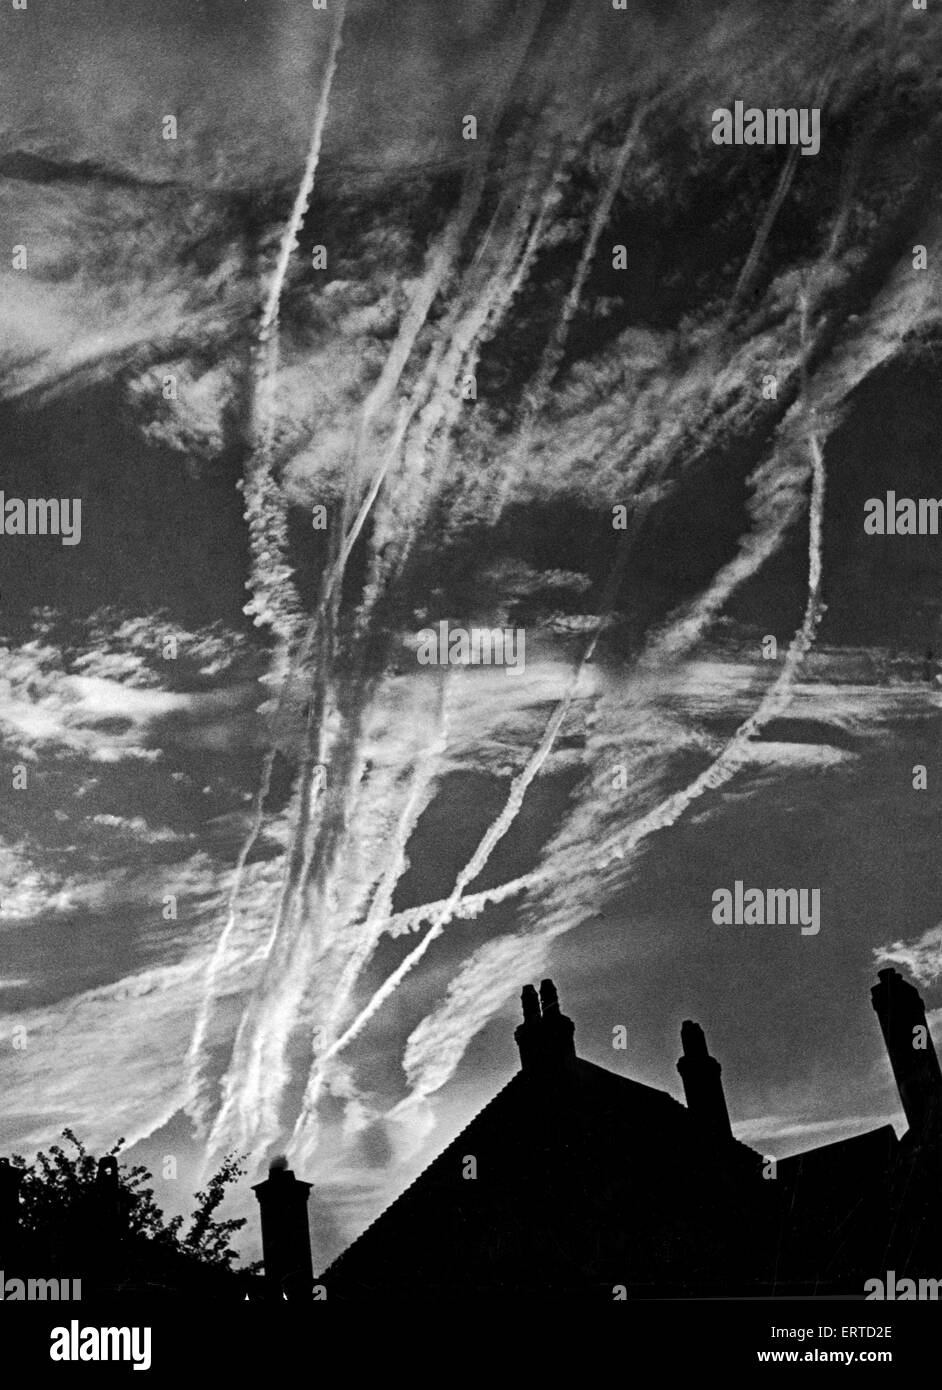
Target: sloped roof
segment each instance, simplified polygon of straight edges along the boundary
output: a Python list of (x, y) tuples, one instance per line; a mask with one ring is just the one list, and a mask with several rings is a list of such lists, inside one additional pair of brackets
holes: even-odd
[[(525, 1283), (536, 1262), (543, 1283), (581, 1282), (590, 1270), (606, 1266), (610, 1246), (659, 1224), (667, 1243), (681, 1238), (683, 1191), (705, 1213), (709, 1204), (701, 1192), (704, 1162), (702, 1137), (686, 1108), (668, 1094), (575, 1057), (564, 1075), (540, 1081), (520, 1070), (411, 1184), (320, 1277), (330, 1296), (358, 1296), (393, 1284), (423, 1286), (443, 1281), (479, 1287)], [(707, 1157), (710, 1193), (722, 1206), (722, 1188), (735, 1186), (741, 1166), (727, 1162), (731, 1153), (758, 1165), (759, 1157), (735, 1141), (726, 1148), (726, 1164), (716, 1165)]]

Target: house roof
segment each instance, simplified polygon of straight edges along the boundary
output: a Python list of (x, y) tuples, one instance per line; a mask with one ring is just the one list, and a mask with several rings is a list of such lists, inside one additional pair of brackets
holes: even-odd
[(523, 1281), (536, 1261), (543, 1281), (578, 1279), (585, 1263), (603, 1251), (607, 1238), (591, 1240), (591, 1231), (638, 1230), (672, 1191), (674, 1208), (679, 1184), (695, 1196), (708, 1170), (711, 1191), (735, 1185), (744, 1159), (752, 1172), (760, 1157), (733, 1140), (722, 1166), (703, 1154), (702, 1136), (687, 1109), (668, 1094), (574, 1056), (565, 1073), (546, 1080), (518, 1072), (383, 1213), (319, 1276), (331, 1296), (346, 1289), (359, 1295), (390, 1281), (425, 1283), (438, 1277), (484, 1286), (492, 1277), (502, 1285)]

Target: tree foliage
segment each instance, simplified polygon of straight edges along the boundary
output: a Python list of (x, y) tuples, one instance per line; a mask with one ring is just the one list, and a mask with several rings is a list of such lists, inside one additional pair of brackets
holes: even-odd
[[(119, 1160), (125, 1141), (120, 1138), (105, 1154), (117, 1160), (117, 1184), (124, 1238), (132, 1242), (146, 1241), (167, 1254), (182, 1256), (221, 1271), (229, 1271), (239, 1257), (230, 1240), (246, 1223), (244, 1218), (220, 1220), (217, 1214), (229, 1188), (246, 1172), (242, 1160), (229, 1154), (203, 1190), (195, 1193), (195, 1208), (187, 1223), (182, 1214), (167, 1219), (157, 1204), (152, 1186), (153, 1176), (144, 1165), (128, 1166)], [(98, 1190), (98, 1159), (89, 1152), (71, 1129), (61, 1131), (69, 1151), (58, 1143), (50, 1146), (48, 1153), (40, 1151), (32, 1164), (15, 1154), (11, 1165), (22, 1172), (20, 1226), (25, 1238), (43, 1244), (58, 1244), (78, 1227), (92, 1207)], [(252, 1266), (242, 1272), (251, 1273), (257, 1266)]]

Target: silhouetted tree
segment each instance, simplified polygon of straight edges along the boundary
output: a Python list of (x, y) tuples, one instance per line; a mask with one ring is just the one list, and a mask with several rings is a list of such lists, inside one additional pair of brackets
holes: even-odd
[[(246, 1171), (240, 1159), (228, 1154), (205, 1188), (195, 1194), (195, 1208), (188, 1220), (182, 1214), (166, 1219), (155, 1199), (151, 1172), (143, 1165), (128, 1166), (117, 1162), (117, 1180), (122, 1248), (139, 1278), (141, 1271), (159, 1270), (164, 1281), (169, 1270), (198, 1266), (219, 1272), (231, 1273), (239, 1255), (229, 1242), (246, 1223), (245, 1218), (219, 1220), (216, 1214), (229, 1189)], [(20, 1228), (25, 1247), (48, 1255), (56, 1264), (61, 1259), (74, 1260), (77, 1251), (93, 1249), (96, 1236), (96, 1201), (99, 1191), (99, 1162), (69, 1128), (61, 1132), (71, 1151), (56, 1143), (47, 1152), (40, 1151), (32, 1164), (15, 1154), (11, 1165), (24, 1173), (20, 1189)], [(119, 1159), (125, 1141), (120, 1138), (103, 1157)], [(250, 1276), (258, 1267), (256, 1263), (237, 1271)]]

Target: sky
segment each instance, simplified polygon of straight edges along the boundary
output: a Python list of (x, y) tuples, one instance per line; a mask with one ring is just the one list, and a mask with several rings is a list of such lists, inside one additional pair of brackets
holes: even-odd
[[(80, 498), (82, 536), (0, 535), (0, 1149), (32, 1154), (70, 1125), (93, 1150), (124, 1136), (169, 1211), (182, 1210), (226, 1152), (243, 1153), (253, 1182), (280, 1152), (311, 1183), (315, 1266), (339, 1254), (513, 1073), (520, 987), (552, 974), (584, 1057), (679, 1096), (679, 1023), (695, 1017), (720, 1061), (736, 1135), (777, 1157), (903, 1118), (867, 992), (887, 962), (920, 985), (937, 1035), (942, 1031), (942, 870), (937, 869), (938, 730), (942, 642), (939, 537), (865, 535), (867, 498), (936, 496), (940, 405), (939, 22), (931, 13), (875, 3), (638, 3), (478, 0), (164, 3), (32, 0), (0, 14), (5, 103), (0, 130), (0, 486), (6, 498)], [(820, 151), (713, 143), (712, 112), (740, 102), (821, 110)], [(821, 890), (821, 930), (715, 924), (712, 894), (735, 884)], [(418, 634), (437, 623), (524, 633), (525, 669), (421, 664)]]

